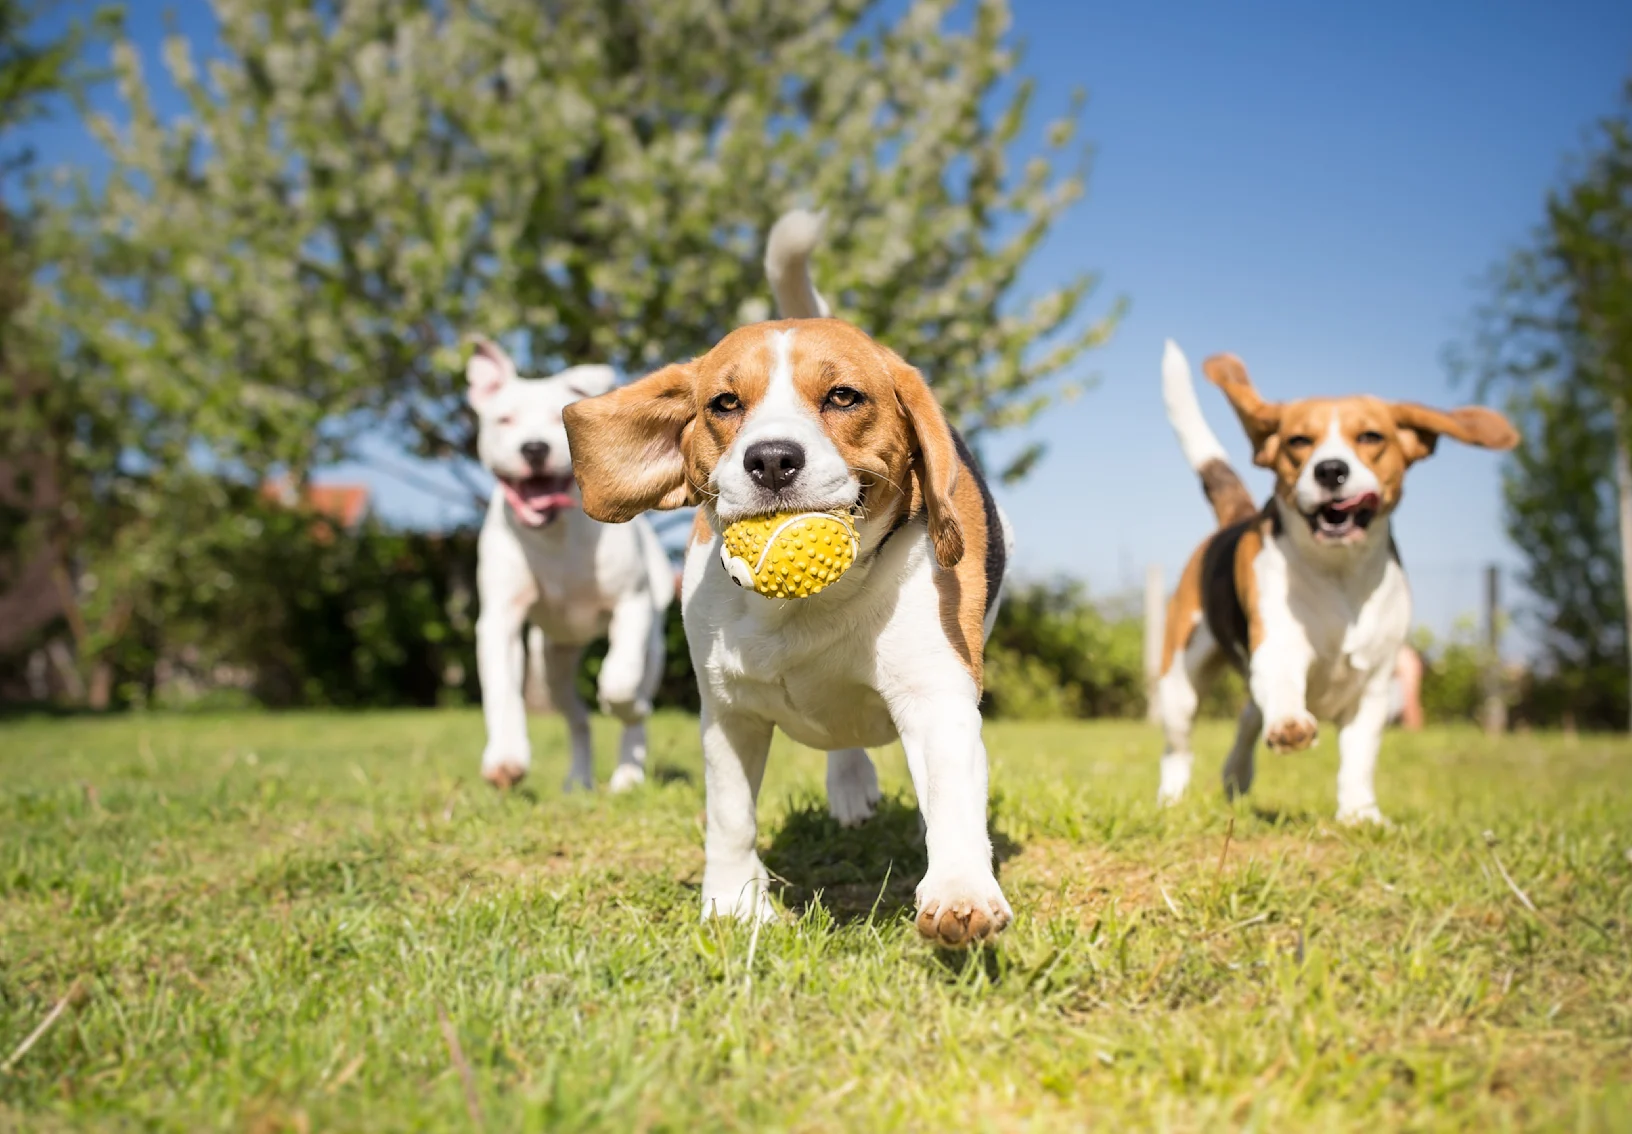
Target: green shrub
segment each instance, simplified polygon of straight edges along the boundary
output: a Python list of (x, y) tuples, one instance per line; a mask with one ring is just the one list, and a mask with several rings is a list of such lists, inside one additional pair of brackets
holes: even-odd
[(1026, 718), (1049, 717), (1139, 716), (1144, 710), (1143, 637), (1140, 619), (1112, 603), (1103, 608), (1090, 601), (1085, 586), (1077, 581), (1058, 580), (1015, 587), (1004, 599), (987, 651), (985, 708), (994, 716)]
[(1423, 659), (1421, 698), (1425, 720), (1433, 722), (1478, 720), (1484, 697), (1484, 681), (1489, 658), (1489, 648), (1479, 640), (1477, 628), (1470, 617), (1456, 621), (1448, 638), (1440, 642), (1427, 628), (1420, 628), (1411, 635), (1411, 642)]

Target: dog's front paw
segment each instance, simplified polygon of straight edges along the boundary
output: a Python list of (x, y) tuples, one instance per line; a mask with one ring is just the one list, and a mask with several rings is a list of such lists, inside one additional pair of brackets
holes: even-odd
[(1337, 815), (1337, 822), (1347, 826), (1375, 826), (1381, 828), (1387, 828), (1392, 826), (1374, 802), (1366, 804), (1340, 806)]
[(507, 790), (516, 786), (524, 779), (528, 771), (530, 760), (527, 754), (484, 752), (481, 768), (481, 773), (484, 779), (497, 788)]
[(651, 713), (653, 707), (649, 698), (640, 696), (641, 675), (637, 672), (623, 673), (603, 668), (597, 683), (597, 703), (602, 712), (626, 723), (632, 723), (645, 720)]
[(830, 815), (843, 827), (859, 826), (873, 817), (881, 795), (875, 767), (864, 751), (830, 754), (827, 777), (827, 790)]
[(705, 868), (701, 917), (705, 921), (713, 917), (731, 917), (744, 922), (756, 920), (767, 922), (775, 920), (776, 914), (768, 896), (768, 873), (755, 856), (752, 862), (737, 870), (728, 870)]
[(1279, 718), (1271, 723), (1265, 733), (1265, 744), (1273, 753), (1284, 754), (1305, 750), (1315, 744), (1318, 736), (1318, 723), (1312, 715), (1304, 711)]
[(609, 782), (609, 790), (615, 794), (626, 792), (644, 783), (647, 777), (643, 768), (635, 764), (620, 764), (615, 769)]
[(932, 871), (917, 887), (918, 908), (916, 925), (922, 935), (941, 947), (957, 948), (995, 936), (1012, 921), (1012, 911), (994, 876), (987, 870), (982, 873), (950, 874), (938, 875)]

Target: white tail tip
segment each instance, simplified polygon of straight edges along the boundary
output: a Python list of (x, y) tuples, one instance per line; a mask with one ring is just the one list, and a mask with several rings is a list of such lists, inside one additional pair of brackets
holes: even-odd
[(1198, 471), (1211, 461), (1226, 461), (1227, 457), (1221, 444), (1206, 422), (1196, 397), (1190, 365), (1175, 341), (1169, 339), (1165, 342), (1162, 364), (1162, 390), (1168, 416), (1188, 463)]
[(830, 314), (827, 302), (816, 289), (810, 270), (809, 258), (820, 240), (825, 222), (824, 214), (796, 208), (784, 214), (773, 226), (767, 238), (764, 266), (781, 316), (785, 318), (805, 318), (826, 317)]

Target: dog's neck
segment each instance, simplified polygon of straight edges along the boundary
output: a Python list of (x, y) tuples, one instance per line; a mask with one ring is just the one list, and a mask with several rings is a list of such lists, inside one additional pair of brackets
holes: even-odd
[(1379, 581), (1389, 561), (1396, 558), (1390, 523), (1392, 516), (1382, 515), (1372, 521), (1363, 540), (1348, 544), (1324, 543), (1316, 539), (1304, 516), (1290, 504), (1277, 498), (1270, 503), (1270, 517), (1275, 540), (1289, 561), (1310, 571), (1340, 580), (1347, 589), (1368, 589)]

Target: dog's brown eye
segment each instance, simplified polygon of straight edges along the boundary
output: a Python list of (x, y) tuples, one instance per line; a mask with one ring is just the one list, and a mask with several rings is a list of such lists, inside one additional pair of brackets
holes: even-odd
[(497, 423), (501, 426), (508, 426), (514, 423), (514, 415), (502, 415), (497, 419)]
[(864, 396), (858, 391), (852, 388), (843, 386), (838, 386), (833, 388), (828, 392), (823, 405), (835, 408), (845, 409), (853, 407), (859, 404), (864, 400)]
[(1381, 444), (1384, 440), (1383, 435), (1376, 431), (1368, 431), (1361, 432), (1357, 438), (1357, 444), (1370, 445)]
[(714, 397), (708, 404), (712, 412), (723, 415), (733, 413), (741, 408), (740, 399), (734, 393), (726, 392)]
[(1311, 437), (1304, 435), (1296, 435), (1286, 440), (1286, 445), (1289, 450), (1302, 451), (1311, 447), (1314, 443)]

